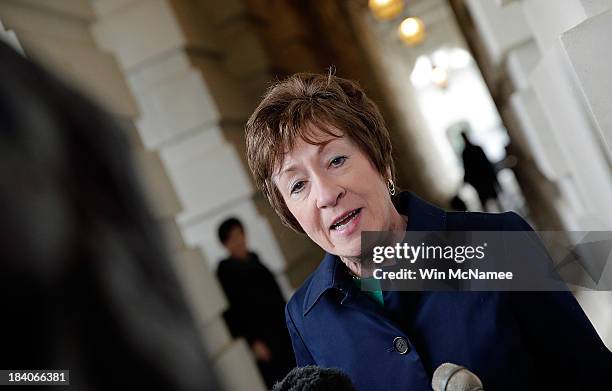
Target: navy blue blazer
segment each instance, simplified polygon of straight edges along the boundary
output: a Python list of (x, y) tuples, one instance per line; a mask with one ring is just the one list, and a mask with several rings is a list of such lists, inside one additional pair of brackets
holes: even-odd
[[(482, 380), (485, 390), (612, 390), (612, 356), (570, 292), (383, 292), (384, 308), (358, 289), (338, 257), (327, 254), (320, 265), (291, 298), (286, 307), (286, 318), (298, 366), (313, 365), (338, 368), (348, 374), (359, 390), (430, 390), (433, 371), (444, 362), (459, 364), (471, 370)], [(400, 213), (408, 216), (408, 230), (531, 230), (530, 226), (514, 212), (498, 214), (446, 212), (425, 202), (410, 193), (402, 193), (396, 205)], [(393, 341), (402, 336), (408, 344), (408, 351), (401, 355)]]

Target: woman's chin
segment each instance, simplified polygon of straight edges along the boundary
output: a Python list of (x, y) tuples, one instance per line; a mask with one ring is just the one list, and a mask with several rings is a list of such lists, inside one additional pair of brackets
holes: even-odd
[(360, 242), (357, 246), (351, 245), (353, 246), (339, 246), (335, 248), (335, 254), (343, 258), (359, 258), (361, 255), (361, 249)]
[(328, 253), (341, 257), (346, 257), (355, 258), (361, 256), (361, 235), (356, 235), (355, 237), (347, 238), (329, 238), (326, 243), (318, 243), (320, 247)]

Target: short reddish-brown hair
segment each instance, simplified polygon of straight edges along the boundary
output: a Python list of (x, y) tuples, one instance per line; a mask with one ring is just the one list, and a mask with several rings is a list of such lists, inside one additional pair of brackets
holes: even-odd
[(288, 209), (272, 178), (283, 161), (285, 154), (291, 151), (297, 140), (301, 139), (316, 146), (318, 142), (313, 135), (315, 129), (326, 133), (333, 137), (347, 136), (365, 153), (382, 176), (388, 178), (388, 169), (392, 175), (389, 179), (394, 180), (395, 170), (389, 133), (377, 105), (370, 99), (356, 82), (330, 75), (299, 73), (277, 82), (268, 89), (262, 100), (247, 122), (245, 129), (248, 164), (253, 174), (256, 184), (266, 197), (285, 225), (300, 233), (305, 233), (300, 225)]

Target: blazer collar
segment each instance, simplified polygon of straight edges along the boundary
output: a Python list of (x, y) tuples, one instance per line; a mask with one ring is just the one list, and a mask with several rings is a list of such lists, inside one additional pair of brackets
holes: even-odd
[[(313, 272), (311, 280), (306, 293), (303, 308), (303, 315), (305, 316), (319, 300), (323, 293), (330, 289), (337, 289), (346, 294), (351, 278), (339, 257), (330, 253), (326, 253), (325, 257), (317, 269)], [(410, 192), (402, 192), (398, 196), (394, 203), (397, 210), (402, 214), (408, 216), (407, 231), (442, 231), (446, 230), (446, 212), (439, 208), (430, 204), (416, 196)]]

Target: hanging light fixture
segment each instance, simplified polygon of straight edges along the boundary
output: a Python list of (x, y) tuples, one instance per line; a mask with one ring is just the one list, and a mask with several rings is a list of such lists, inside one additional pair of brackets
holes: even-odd
[(389, 20), (394, 18), (402, 12), (404, 8), (404, 0), (369, 0), (369, 7), (375, 17), (380, 20)]
[(425, 27), (423, 22), (420, 18), (416, 17), (408, 17), (401, 22), (398, 32), (400, 37), (404, 42), (410, 46), (413, 46), (419, 44), (424, 41), (425, 35)]

